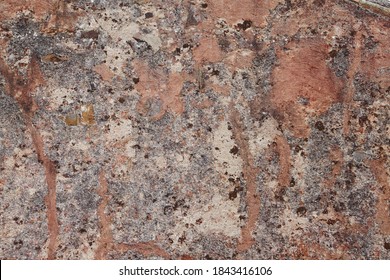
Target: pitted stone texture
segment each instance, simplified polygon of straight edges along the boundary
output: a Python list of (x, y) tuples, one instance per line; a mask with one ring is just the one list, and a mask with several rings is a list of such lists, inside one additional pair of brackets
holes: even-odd
[[(367, 259), (390, 259), (389, 174), (389, 132), (390, 54), (388, 50), (390, 21), (385, 1), (254, 1), (171, 1), (112, 0), (102, 1), (3, 1), (0, 5), (0, 97), (0, 259)], [(366, 5), (361, 2), (371, 2), (379, 5)]]

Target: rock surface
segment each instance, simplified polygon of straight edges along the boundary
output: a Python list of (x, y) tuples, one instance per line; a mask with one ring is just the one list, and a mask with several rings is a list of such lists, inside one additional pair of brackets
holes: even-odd
[(0, 5), (0, 153), (0, 259), (390, 259), (389, 119), (390, 77), (390, 15), (387, 1), (297, 0), (185, 1), (159, 0), (66, 0), (1, 0)]

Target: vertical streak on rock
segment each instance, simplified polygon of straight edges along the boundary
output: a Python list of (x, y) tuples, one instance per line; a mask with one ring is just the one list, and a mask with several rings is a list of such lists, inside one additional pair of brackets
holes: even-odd
[(371, 160), (367, 162), (372, 172), (376, 178), (379, 185), (380, 185), (380, 189), (378, 191), (378, 197), (376, 219), (382, 233), (386, 235), (390, 234), (390, 216), (389, 212), (390, 190), (389, 177), (385, 166), (387, 161), (384, 159), (378, 159), (376, 160)]
[(43, 140), (37, 129), (35, 128), (30, 120), (28, 120), (28, 125), (36, 151), (39, 160), (45, 168), (45, 172), (46, 180), (48, 187), (48, 193), (45, 198), (45, 202), (47, 209), (48, 228), (49, 234), (48, 259), (56, 259), (57, 240), (59, 232), (59, 227), (57, 215), (56, 200), (56, 168), (53, 162), (48, 158), (44, 152), (44, 147)]
[(286, 139), (282, 136), (278, 135), (275, 139), (279, 156), (280, 168), (278, 178), (279, 185), (287, 187), (290, 183), (290, 148), (288, 143)]
[(331, 149), (330, 154), (330, 159), (333, 165), (332, 166), (331, 176), (326, 176), (326, 178), (324, 178), (324, 183), (326, 187), (333, 188), (335, 183), (340, 175), (342, 171), (343, 162), (344, 160), (343, 151), (337, 146), (335, 146)]
[(349, 121), (350, 121), (352, 107), (352, 103), (354, 91), (354, 77), (357, 72), (360, 65), (361, 59), (361, 44), (362, 36), (361, 31), (357, 31), (355, 42), (355, 49), (352, 53), (352, 60), (349, 68), (348, 75), (348, 80), (347, 91), (346, 95), (344, 99), (344, 103), (346, 107), (344, 112), (343, 121), (343, 134), (348, 135), (350, 131)]
[(230, 104), (230, 119), (232, 126), (232, 131), (236, 142), (239, 147), (241, 157), (243, 161), (243, 172), (246, 183), (246, 197), (248, 217), (246, 225), (241, 229), (241, 240), (236, 249), (241, 252), (248, 250), (254, 243), (252, 235), (253, 230), (255, 229), (260, 209), (260, 200), (256, 188), (256, 178), (260, 169), (255, 166), (252, 154), (250, 153), (249, 144), (244, 134), (243, 126), (239, 112), (234, 108), (233, 104)]
[(32, 120), (34, 113), (37, 109), (37, 107), (31, 94), (36, 88), (44, 83), (44, 79), (39, 66), (38, 59), (34, 54), (28, 67), (27, 78), (27, 83), (20, 85), (17, 81), (22, 81), (24, 77), (11, 72), (4, 60), (0, 58), (0, 74), (5, 77), (6, 85), (6, 91), (19, 105), (22, 111), (25, 122), (31, 134), (33, 144), (35, 148), (39, 162), (44, 166), (46, 181), (48, 188), (48, 192), (45, 198), (45, 202), (47, 210), (48, 228), (49, 241), (48, 248), (48, 259), (56, 259), (57, 240), (59, 232), (59, 227), (57, 215), (56, 200), (56, 169), (55, 165), (47, 156), (44, 151), (44, 145), (42, 137), (39, 132), (39, 130), (34, 127)]
[(108, 203), (108, 184), (105, 175), (104, 171), (101, 171), (99, 175), (99, 180), (100, 186), (97, 192), (101, 199), (101, 201), (98, 207), (97, 212), (100, 230), (100, 237), (98, 241), (98, 247), (95, 253), (95, 259), (106, 259), (108, 251), (113, 243), (113, 238), (111, 228), (110, 229), (111, 223), (111, 217), (104, 212), (106, 208)]

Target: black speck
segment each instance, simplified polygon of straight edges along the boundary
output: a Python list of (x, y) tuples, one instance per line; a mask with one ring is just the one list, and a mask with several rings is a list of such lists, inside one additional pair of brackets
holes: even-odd
[(231, 200), (235, 200), (233, 199), (237, 198), (238, 191), (239, 192), (240, 192), (244, 189), (241, 187), (235, 187), (233, 191), (229, 192), (229, 199)]
[(23, 245), (23, 241), (21, 240), (16, 240), (12, 243), (15, 245), (16, 249), (20, 249)]
[(180, 48), (176, 48), (174, 52), (174, 54), (175, 56), (180, 55), (181, 51), (181, 49)]
[(151, 18), (153, 17), (153, 13), (151, 12), (147, 12), (146, 14), (145, 12), (145, 17), (146, 19)]
[(337, 51), (335, 50), (333, 50), (329, 52), (329, 56), (332, 58), (335, 58), (337, 55)]
[(23, 224), (23, 221), (18, 218), (20, 217), (14, 217), (13, 220), (14, 220), (16, 224), (19, 224), (17, 225)]
[(297, 211), (298, 216), (302, 216), (301, 217), (305, 215), (306, 215), (307, 209), (304, 207), (302, 206), (298, 208)]
[(230, 150), (230, 154), (231, 153), (235, 155), (237, 155), (239, 151), (238, 147), (236, 146), (235, 146)]
[(244, 20), (244, 22), (242, 23), (240, 23), (236, 26), (240, 29), (245, 30), (251, 27), (252, 25), (252, 21), (248, 20)]
[(212, 73), (210, 74), (213, 76), (218, 76), (220, 74), (219, 70), (213, 69)]
[(237, 192), (233, 191), (231, 192), (229, 192), (229, 198), (230, 200), (234, 200), (237, 196)]
[(186, 238), (187, 237), (183, 234), (182, 236), (178, 238), (178, 242), (180, 242), (182, 244), (185, 242)]
[(324, 125), (321, 121), (317, 121), (315, 124), (315, 128), (319, 130), (319, 131), (323, 131), (325, 129)]

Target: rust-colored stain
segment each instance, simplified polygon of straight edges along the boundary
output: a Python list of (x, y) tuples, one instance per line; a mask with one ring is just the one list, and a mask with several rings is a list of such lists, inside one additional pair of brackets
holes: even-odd
[(70, 6), (71, 4), (66, 1), (60, 0), (55, 2), (52, 8), (51, 13), (49, 20), (45, 26), (43, 27), (42, 32), (51, 34), (64, 33), (68, 32), (72, 34), (75, 30), (78, 17), (82, 16), (83, 14), (82, 12), (73, 10)]
[(0, 21), (8, 20), (15, 17), (16, 13), (24, 10), (28, 10), (33, 12), (36, 18), (41, 19), (52, 11), (58, 1), (59, 0), (2, 0), (0, 3), (0, 10), (2, 11), (0, 14)]
[(91, 125), (95, 124), (95, 117), (94, 108), (92, 104), (89, 104), (81, 106), (81, 118), (80, 122), (83, 124), (87, 125)]
[(193, 258), (189, 255), (183, 255), (179, 258), (182, 260), (193, 260)]
[(276, 146), (279, 156), (279, 169), (278, 180), (279, 186), (284, 187), (285, 187), (289, 186), (290, 182), (290, 168), (291, 162), (290, 151), (290, 147), (286, 139), (282, 136), (279, 135), (275, 137)]
[(221, 61), (223, 59), (223, 55), (219, 46), (217, 40), (214, 36), (210, 35), (206, 35), (200, 40), (199, 45), (193, 52), (193, 57), (198, 67), (208, 62), (209, 63), (213, 63)]
[(111, 247), (113, 243), (113, 237), (111, 227), (111, 216), (105, 213), (109, 201), (108, 190), (108, 185), (104, 170), (99, 173), (99, 182), (100, 186), (97, 192), (100, 197), (101, 201), (98, 207), (97, 212), (98, 219), (99, 223), (100, 232), (100, 236), (98, 240), (98, 246), (95, 252), (95, 259), (101, 260), (107, 258), (107, 254)]
[(113, 79), (114, 75), (114, 74), (110, 68), (109, 68), (107, 64), (103, 63), (103, 64), (96, 65), (93, 69), (94, 71), (100, 75), (103, 81), (105, 81), (109, 82)]
[(268, 12), (277, 6), (281, 1), (275, 0), (260, 1), (256, 0), (244, 0), (240, 1), (230, 0), (215, 0), (213, 1), (209, 1), (210, 9), (210, 13), (211, 17), (215, 19), (222, 18), (226, 20), (229, 24), (235, 24), (244, 20), (250, 20), (254, 26), (260, 27), (264, 27), (266, 23), (266, 16), (270, 13)]
[(335, 183), (337, 179), (340, 175), (341, 174), (344, 161), (343, 151), (337, 146), (336, 146), (331, 149), (330, 154), (329, 156), (332, 164), (332, 170), (330, 175), (325, 178), (325, 183), (324, 181), (325, 186), (330, 187), (328, 188), (333, 188)]
[(22, 76), (11, 71), (8, 67), (4, 60), (0, 57), (0, 73), (5, 77), (6, 81), (5, 89), (8, 94), (14, 98), (18, 102), (22, 109), (25, 114), (30, 118), (37, 109), (35, 102), (31, 95), (32, 92), (40, 85), (44, 84), (44, 80), (42, 72), (40, 70), (38, 60), (36, 56), (32, 56), (28, 68), (27, 73), (27, 77)]
[(184, 112), (184, 105), (180, 94), (185, 80), (187, 76), (185, 73), (170, 73), (167, 78), (161, 69), (152, 69), (145, 63), (137, 59), (133, 64), (136, 74), (138, 75), (139, 81), (135, 86), (141, 95), (141, 98), (137, 106), (138, 112), (144, 115), (148, 113), (149, 109), (147, 103), (154, 99), (161, 101), (161, 107), (158, 112), (153, 115), (151, 119), (157, 120), (161, 119), (167, 111), (180, 115)]
[(79, 114), (75, 113), (71, 113), (65, 116), (64, 121), (68, 126), (89, 125), (87, 126), (96, 124), (95, 117), (94, 108), (92, 104), (81, 105), (81, 117)]
[(311, 242), (299, 241), (297, 248), (293, 255), (293, 259), (308, 260), (317, 260), (321, 259), (326, 260), (346, 260), (352, 258), (347, 252), (347, 248), (342, 245), (338, 246), (337, 250), (330, 250), (325, 246), (318, 243)]
[(387, 235), (390, 234), (390, 208), (389, 210), (390, 204), (389, 205), (390, 197), (390, 182), (388, 173), (389, 169), (386, 168), (387, 160), (385, 159), (379, 159), (375, 160), (371, 160), (367, 162), (370, 167), (372, 172), (377, 180), (379, 189), (377, 191), (378, 197), (376, 217), (377, 224), (378, 224), (382, 233)]
[(55, 165), (46, 155), (44, 152), (44, 145), (42, 137), (30, 121), (28, 124), (31, 134), (38, 158), (42, 163), (45, 169), (46, 180), (48, 187), (48, 192), (45, 198), (45, 202), (47, 209), (47, 214), (49, 234), (48, 255), (49, 260), (56, 259), (56, 252), (58, 245), (59, 225), (58, 221), (58, 217), (56, 205), (56, 175), (57, 173)]
[(37, 109), (37, 106), (31, 95), (31, 94), (36, 88), (45, 83), (44, 78), (39, 66), (37, 57), (33, 56), (28, 66), (28, 71), (25, 84), (19, 82), (23, 80), (23, 77), (11, 72), (5, 62), (0, 57), (0, 73), (6, 78), (6, 90), (7, 94), (14, 98), (21, 107), (25, 121), (30, 132), (38, 159), (42, 164), (45, 170), (46, 182), (48, 187), (48, 191), (45, 200), (47, 211), (49, 237), (48, 252), (47, 259), (56, 259), (57, 240), (59, 232), (59, 227), (57, 215), (56, 200), (56, 168), (54, 162), (47, 157), (44, 151), (44, 146), (42, 137), (40, 134), (38, 129), (33, 125), (32, 120), (34, 113)]
[[(277, 54), (278, 58), (278, 66), (274, 69), (272, 78), (274, 85), (271, 97), (271, 101), (273, 105), (283, 117), (288, 129), (297, 137), (307, 137), (310, 130), (306, 118), (314, 114), (320, 114), (326, 111), (330, 105), (340, 100), (341, 81), (334, 75), (326, 64), (327, 52), (327, 45), (319, 40), (307, 39), (297, 42), (292, 42), (287, 45), (285, 50), (278, 50)], [(307, 105), (300, 104), (298, 100), (304, 98), (308, 100)]]
[(261, 206), (259, 194), (256, 187), (257, 175), (259, 172), (259, 168), (255, 166), (253, 156), (250, 151), (249, 144), (244, 134), (243, 126), (239, 112), (235, 109), (233, 104), (230, 104), (230, 119), (232, 126), (232, 130), (234, 138), (239, 148), (241, 157), (243, 161), (243, 173), (246, 184), (246, 192), (247, 214), (248, 215), (246, 224), (241, 231), (241, 238), (240, 242), (237, 246), (237, 251), (242, 252), (248, 250), (255, 242), (252, 233), (256, 226)]
[(55, 63), (67, 61), (69, 58), (67, 56), (59, 55), (51, 53), (52, 54), (48, 54), (42, 57), (42, 61), (45, 62), (50, 62)]
[(76, 114), (68, 114), (65, 118), (64, 120), (67, 125), (70, 126), (76, 126), (80, 124), (80, 117)]
[(70, 32), (74, 32), (77, 19), (83, 13), (76, 11), (71, 11), (68, 1), (58, 0), (2, 0), (0, 3), (0, 21), (5, 21), (13, 19), (18, 12), (26, 11), (30, 11), (35, 19), (42, 22), (49, 15), (49, 20), (42, 30), (42, 31), (47, 33)]

